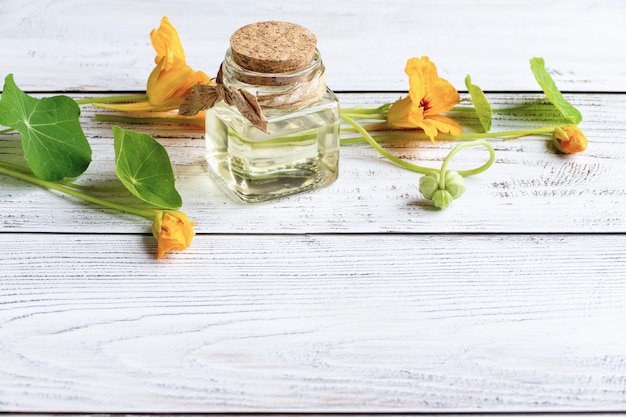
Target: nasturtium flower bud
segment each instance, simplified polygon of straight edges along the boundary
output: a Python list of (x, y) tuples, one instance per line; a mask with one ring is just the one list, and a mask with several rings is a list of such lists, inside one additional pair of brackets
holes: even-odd
[(440, 186), (440, 173), (437, 171), (433, 171), (420, 178), (420, 185), (419, 190), (426, 199), (432, 200), (435, 206), (442, 209), (447, 207), (455, 199), (459, 197), (464, 193), (465, 189), (464, 177), (455, 171), (446, 171), (445, 176), (445, 186), (442, 190)]
[(195, 234), (193, 230), (194, 223), (189, 220), (185, 213), (178, 211), (173, 211), (168, 210), (164, 211), (158, 211), (154, 220), (152, 230), (154, 236), (157, 240), (157, 258), (162, 258), (168, 252), (172, 250), (181, 251), (190, 246), (192, 238)]
[(446, 171), (445, 178), (445, 188), (451, 195), (453, 199), (457, 199), (459, 197), (464, 193), (465, 189), (465, 182), (464, 177), (460, 175), (457, 171)]
[(447, 208), (453, 200), (453, 198), (449, 191), (445, 190), (437, 190), (432, 197), (433, 204), (438, 208), (443, 209)]
[(426, 199), (432, 200), (433, 195), (439, 188), (439, 182), (440, 176), (438, 171), (433, 171), (427, 174), (426, 174), (420, 178), (419, 186), (419, 190)]
[(553, 136), (553, 142), (556, 148), (561, 152), (570, 154), (582, 152), (586, 150), (588, 142), (588, 140), (582, 131), (575, 125), (569, 125), (567, 126), (555, 128)]

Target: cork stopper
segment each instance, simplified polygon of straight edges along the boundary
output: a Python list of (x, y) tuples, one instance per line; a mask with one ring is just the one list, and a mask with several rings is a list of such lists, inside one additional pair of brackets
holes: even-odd
[(230, 43), (232, 56), (236, 63), (247, 70), (263, 73), (276, 74), (297, 71), (306, 67), (310, 64), (315, 54), (317, 41), (315, 35), (307, 29), (297, 24), (279, 21), (267, 21), (250, 24), (239, 29), (231, 36)]

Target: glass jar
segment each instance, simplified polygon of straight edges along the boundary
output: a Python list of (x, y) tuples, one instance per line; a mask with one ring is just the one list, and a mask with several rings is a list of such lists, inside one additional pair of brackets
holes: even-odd
[[(303, 66), (295, 69), (292, 62), (288, 71), (279, 71), (285, 68), (286, 56), (280, 56), (273, 63), (261, 58), (266, 57), (276, 45), (256, 32), (252, 38), (251, 54), (243, 58), (238, 53), (234, 34), (221, 67), (221, 81), (225, 87), (235, 90), (245, 90), (255, 96), (267, 121), (267, 133), (256, 127), (234, 107), (222, 101), (206, 111), (206, 134), (207, 160), (210, 167), (228, 189), (245, 202), (258, 202), (311, 190), (327, 185), (335, 181), (338, 173), (339, 146), (339, 103), (333, 92), (326, 87), (324, 80), (324, 67), (317, 47), (312, 47), (312, 55)], [(298, 29), (304, 29), (299, 26), (282, 22), (262, 22), (294, 26)], [(290, 44), (297, 42), (286, 38)], [(294, 54), (303, 52), (301, 47)]]

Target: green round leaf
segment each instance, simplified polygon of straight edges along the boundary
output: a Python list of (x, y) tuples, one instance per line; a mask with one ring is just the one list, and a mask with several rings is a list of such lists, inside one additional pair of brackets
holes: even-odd
[(545, 63), (543, 58), (534, 57), (530, 61), (531, 69), (536, 80), (539, 84), (549, 100), (561, 113), (568, 121), (575, 124), (579, 124), (582, 120), (582, 114), (570, 103), (564, 98), (550, 75), (545, 68)]
[(139, 198), (158, 207), (168, 209), (179, 209), (182, 205), (182, 199), (175, 187), (175, 179), (169, 157), (165, 148), (149, 135), (123, 129), (118, 126), (113, 126), (116, 167), (116, 173), (121, 181), (130, 192)]
[(468, 90), (480, 123), (483, 130), (483, 132), (489, 132), (491, 128), (493, 111), (484, 93), (480, 87), (472, 83), (469, 75), (467, 75), (465, 79), (465, 84)]
[(0, 124), (11, 127), (21, 133), (24, 156), (30, 168), (37, 177), (49, 181), (57, 181), (67, 177), (76, 177), (85, 171), (91, 162), (92, 150), (79, 123), (80, 109), (77, 103), (67, 96), (57, 96), (41, 99), (31, 97), (18, 88), (14, 82), (13, 77), (10, 73), (5, 79), (4, 89), (0, 101)]

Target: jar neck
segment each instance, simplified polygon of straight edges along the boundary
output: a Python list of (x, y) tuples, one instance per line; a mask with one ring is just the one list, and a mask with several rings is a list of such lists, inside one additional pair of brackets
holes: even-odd
[(226, 54), (221, 66), (222, 82), (226, 87), (245, 90), (255, 95), (262, 108), (294, 108), (309, 104), (320, 99), (326, 91), (324, 75), (325, 69), (319, 51), (316, 50), (313, 59), (307, 67), (293, 72), (271, 73), (262, 73), (249, 70), (241, 66), (234, 61), (230, 48)]

